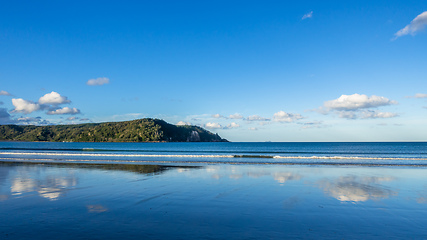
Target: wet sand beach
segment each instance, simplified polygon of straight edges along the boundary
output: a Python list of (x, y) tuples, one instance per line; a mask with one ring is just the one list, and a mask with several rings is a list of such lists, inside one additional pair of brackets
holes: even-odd
[(353, 166), (251, 165), (209, 164), (194, 166), (190, 164), (181, 166), (113, 164), (66, 164), (2, 162), (0, 166), (0, 215), (0, 239), (215, 239), (386, 239), (422, 239), (427, 237), (427, 179), (424, 167), (379, 167)]

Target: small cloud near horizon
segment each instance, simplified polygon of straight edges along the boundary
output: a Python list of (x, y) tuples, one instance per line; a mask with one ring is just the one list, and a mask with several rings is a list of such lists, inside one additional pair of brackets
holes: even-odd
[(280, 112), (275, 113), (273, 117), (273, 121), (280, 122), (284, 123), (282, 122), (290, 123), (294, 121), (299, 120), (303, 118), (300, 114), (297, 114), (287, 113), (283, 111), (278, 111)]
[(40, 117), (21, 117), (17, 119), (17, 123), (21, 125), (50, 125), (51, 123), (49, 121), (45, 120)]
[(244, 118), (241, 114), (237, 113), (233, 114), (228, 116), (230, 117), (228, 118), (233, 119), (243, 119)]
[(225, 117), (219, 114), (213, 114), (212, 117), (215, 118), (225, 118)]
[(47, 112), (48, 115), (57, 115), (70, 114), (72, 115), (81, 113), (79, 112), (81, 111), (76, 108), (73, 108), (65, 107), (63, 108), (62, 108), (50, 111)]
[(110, 79), (105, 77), (102, 77), (94, 79), (89, 79), (86, 84), (90, 86), (99, 86), (103, 85), (108, 84), (110, 80), (108, 80)]
[(221, 124), (213, 122), (209, 122), (205, 124), (204, 127), (208, 129), (222, 129), (226, 130), (230, 129), (239, 128), (240, 126), (240, 125), (234, 122), (231, 123), (226, 126), (222, 126)]
[(240, 126), (240, 125), (234, 122), (232, 122), (232, 123), (228, 125), (225, 127), (224, 128), (224, 129), (228, 129), (239, 128)]
[(219, 114), (215, 114), (211, 116), (214, 118), (218, 118), (231, 119), (244, 119), (244, 118), (241, 114), (237, 113), (233, 114), (232, 114), (227, 117)]
[(222, 127), (219, 123), (209, 122), (205, 124), (204, 127), (210, 129), (221, 129)]
[(420, 14), (411, 21), (410, 24), (407, 25), (394, 34), (395, 37), (391, 40), (395, 40), (400, 37), (410, 34), (414, 36), (417, 32), (419, 32), (423, 30), (427, 24), (427, 11), (424, 11), (424, 12)]
[(300, 128), (304, 129), (315, 128), (321, 128), (326, 126), (323, 123), (323, 121), (312, 121), (310, 122), (297, 123), (303, 126)]
[(349, 95), (342, 95), (336, 99), (324, 102), (324, 105), (320, 107), (317, 111), (322, 114), (328, 114), (332, 112), (336, 114), (341, 118), (351, 119), (355, 119), (362, 118), (360, 119), (379, 118), (389, 118), (399, 116), (395, 113), (374, 111), (369, 109), (385, 106), (398, 104), (398, 102), (381, 96), (377, 96), (373, 95), (369, 97), (369, 96), (362, 94), (356, 94)]
[(190, 126), (193, 125), (189, 122), (180, 121), (175, 125), (180, 126)]
[(80, 119), (77, 117), (72, 116), (74, 117), (69, 117), (65, 120), (72, 121)]
[(246, 117), (248, 118), (244, 118), (245, 121), (270, 121), (270, 119), (262, 117), (258, 115), (253, 115), (251, 116)]

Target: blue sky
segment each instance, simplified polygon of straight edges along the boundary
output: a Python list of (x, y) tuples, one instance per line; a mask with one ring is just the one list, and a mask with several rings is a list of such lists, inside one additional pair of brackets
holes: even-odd
[(175, 124), (189, 124), (202, 126), (232, 141), (426, 141), (427, 125), (427, 1), (155, 1), (3, 1), (0, 10), (0, 124), (72, 124), (90, 122), (121, 121), (146, 117), (159, 118)]

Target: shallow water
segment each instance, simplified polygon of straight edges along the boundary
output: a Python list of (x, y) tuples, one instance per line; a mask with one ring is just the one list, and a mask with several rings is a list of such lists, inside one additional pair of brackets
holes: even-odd
[(2, 162), (0, 168), (0, 239), (216, 239), (282, 239), (286, 238), (305, 239), (371, 239), (375, 238), (394, 239), (427, 239), (427, 176), (425, 167), (396, 167), (265, 165), (254, 165), (206, 164), (198, 167), (187, 164), (183, 166), (149, 165), (21, 163)]
[(155, 164), (165, 163), (170, 164), (207, 164), (217, 163), (240, 164), (305, 164), (348, 165), (416, 165), (427, 166), (427, 142), (379, 143), (55, 143), (33, 142), (0, 142), (0, 161), (29, 161), (50, 162), (113, 163), (131, 163), (142, 164), (146, 163)]

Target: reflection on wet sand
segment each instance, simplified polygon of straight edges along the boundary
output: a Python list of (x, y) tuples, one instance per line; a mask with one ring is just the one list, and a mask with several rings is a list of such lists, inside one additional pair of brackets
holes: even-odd
[(375, 200), (382, 199), (397, 195), (397, 193), (384, 187), (379, 183), (384, 182), (389, 182), (395, 179), (392, 177), (370, 177), (348, 176), (343, 176), (334, 180), (324, 179), (319, 181), (319, 185), (324, 191), (324, 192), (340, 201), (347, 202), (362, 202), (370, 200)]
[(108, 211), (108, 209), (101, 205), (87, 205), (88, 212), (91, 213), (100, 213)]
[(275, 180), (280, 183), (283, 184), (288, 181), (295, 180), (300, 180), (302, 176), (293, 172), (277, 172), (273, 174)]
[[(300, 180), (303, 176), (298, 173), (290, 171), (285, 172), (275, 171), (274, 170), (268, 171), (265, 170), (261, 171), (247, 171), (241, 172), (242, 169), (238, 169), (231, 167), (230, 169), (210, 166), (205, 168), (205, 171), (211, 174), (211, 177), (215, 179), (220, 179), (223, 177), (227, 177), (230, 179), (236, 179), (234, 180), (240, 179), (246, 177), (252, 178), (271, 177), (280, 184), (284, 184), (288, 181), (296, 180)], [(227, 174), (223, 172), (231, 172)], [(223, 171), (228, 170), (230, 171)]]
[[(1, 171), (9, 171), (10, 167), (23, 166), (38, 166), (36, 165), (48, 166), (63, 167), (70, 168), (93, 169), (105, 170), (118, 171), (124, 171), (143, 174), (160, 174), (168, 170), (175, 168), (182, 172), (191, 169), (202, 168), (199, 166), (184, 166), (176, 167), (178, 166), (156, 165), (147, 165), (125, 164), (92, 164), (84, 163), (86, 164), (78, 163), (41, 163), (33, 162), (35, 163), (27, 162), (0, 162), (0, 166), (9, 167), (3, 170), (0, 168), (0, 175), (3, 174)], [(2, 179), (1, 175), (0, 176), (0, 184)], [(3, 175), (6, 176), (6, 174)]]
[[(118, 239), (122, 238), (145, 239), (293, 239), (371, 239), (375, 238), (422, 239), (426, 234), (426, 207), (420, 203), (425, 203), (425, 169), (348, 167), (318, 167), (296, 166), (207, 165), (198, 167), (141, 165), (78, 165), (32, 164), (4, 165), (0, 164), (0, 173), (6, 174), (0, 186), (0, 214), (8, 217), (0, 218), (0, 239), (28, 239), (29, 235), (40, 239)], [(359, 203), (391, 197), (391, 201), (371, 201), (364, 204)], [(352, 203), (343, 205), (340, 201)]]
[[(73, 171), (66, 171), (66, 175), (59, 176), (49, 171), (50, 167), (69, 168), (93, 169), (115, 171), (124, 171), (148, 175), (152, 175), (161, 174), (175, 167), (171, 166), (151, 165), (130, 165), (108, 164), (94, 164), (52, 163), (47, 164), (33, 163), (5, 162), (0, 162), (0, 184), (4, 184), (10, 177), (10, 195), (18, 197), (27, 193), (36, 193), (41, 197), (54, 201), (59, 199), (67, 191), (77, 185), (77, 178), (73, 173)], [(89, 205), (92, 207), (88, 207), (89, 211), (94, 212), (104, 211), (102, 208), (96, 207), (98, 205)], [(182, 172), (183, 172), (189, 169), (200, 168), (200, 167), (185, 166), (177, 168)], [(9, 195), (0, 194), (0, 202), (9, 199)], [(14, 174), (9, 174), (14, 171)], [(39, 169), (45, 169), (42, 171)]]
[(73, 175), (65, 176), (59, 176), (49, 175), (42, 179), (39, 178), (37, 181), (34, 179), (29, 177), (30, 173), (21, 172), (20, 174), (23, 174), (23, 176), (17, 176), (13, 179), (11, 187), (11, 191), (12, 195), (21, 195), (25, 193), (37, 192), (41, 197), (51, 200), (56, 200), (69, 188), (73, 187), (77, 185), (77, 179)]

